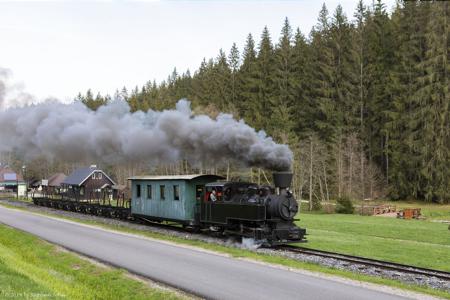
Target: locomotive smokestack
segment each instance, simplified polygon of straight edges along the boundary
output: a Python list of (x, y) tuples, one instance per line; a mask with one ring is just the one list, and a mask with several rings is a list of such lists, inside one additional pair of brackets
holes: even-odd
[(275, 187), (280, 188), (280, 190), (283, 190), (290, 187), (292, 181), (293, 173), (291, 172), (275, 172), (277, 173), (273, 173), (273, 179)]

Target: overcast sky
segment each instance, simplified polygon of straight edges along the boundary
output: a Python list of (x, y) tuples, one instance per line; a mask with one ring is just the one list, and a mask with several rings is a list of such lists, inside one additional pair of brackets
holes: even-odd
[[(216, 56), (221, 47), (228, 53), (233, 42), (237, 43), (241, 52), (248, 33), (252, 33), (258, 43), (263, 26), (267, 25), (274, 41), (278, 40), (284, 18), (288, 17), (293, 27), (299, 27), (306, 36), (316, 21), (321, 5), (325, 2), (331, 14), (340, 2), (348, 18), (352, 19), (357, 0), (334, 0), (318, 1), (310, 0), (288, 1), (129, 1), (51, 1), (47, 2), (31, 1), (0, 1), (0, 67), (7, 68), (13, 72), (12, 82), (23, 86), (26, 91), (41, 100), (50, 96), (66, 101), (72, 100), (79, 91), (85, 92), (89, 87), (95, 92), (114, 94), (115, 88), (140, 86), (149, 80), (161, 81), (171, 73), (175, 66), (179, 72), (197, 69), (202, 59)], [(385, 0), (388, 10), (394, 6), (395, 0)], [(366, 0), (365, 4), (371, 4), (372, 0)]]

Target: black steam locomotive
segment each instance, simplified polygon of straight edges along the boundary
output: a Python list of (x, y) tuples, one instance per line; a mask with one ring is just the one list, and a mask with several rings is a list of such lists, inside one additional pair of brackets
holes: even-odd
[[(253, 183), (235, 182), (219, 182), (206, 184), (206, 194), (209, 201), (202, 202), (200, 212), (200, 224), (208, 226), (213, 225), (225, 233), (250, 238), (271, 246), (284, 243), (304, 241), (306, 230), (298, 227), (294, 222), (294, 218), (298, 211), (298, 204), (292, 194), (288, 189), (292, 179), (292, 173), (284, 172), (274, 174), (274, 180), (275, 188), (268, 186), (259, 186)], [(211, 194), (215, 197), (215, 201), (211, 201)]]

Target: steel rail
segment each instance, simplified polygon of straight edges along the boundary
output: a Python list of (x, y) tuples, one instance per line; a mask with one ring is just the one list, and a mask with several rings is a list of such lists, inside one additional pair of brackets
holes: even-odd
[(445, 280), (450, 281), (450, 272), (432, 269), (425, 268), (397, 263), (379, 260), (356, 256), (320, 250), (301, 247), (290, 245), (283, 245), (276, 248), (278, 249), (303, 254), (318, 256), (326, 258), (331, 258), (352, 263), (365, 265), (379, 268), (384, 269), (392, 270), (400, 272), (420, 275), (424, 275), (430, 277), (434, 277)]

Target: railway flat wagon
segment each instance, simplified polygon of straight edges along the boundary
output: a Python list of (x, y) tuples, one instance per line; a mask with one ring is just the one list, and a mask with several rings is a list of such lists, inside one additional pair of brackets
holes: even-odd
[(223, 177), (214, 175), (176, 175), (174, 176), (137, 176), (129, 178), (131, 182), (132, 193), (131, 204), (131, 214), (136, 217), (153, 221), (171, 221), (186, 225), (198, 225), (200, 210), (201, 203), (205, 196), (205, 184), (224, 178)]

